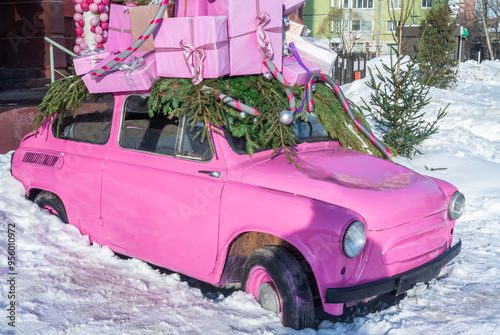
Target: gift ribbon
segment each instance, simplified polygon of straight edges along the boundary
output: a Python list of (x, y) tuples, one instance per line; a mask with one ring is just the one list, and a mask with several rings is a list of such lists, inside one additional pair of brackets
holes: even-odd
[[(294, 43), (293, 42), (289, 44), (291, 48), (297, 62), (307, 73), (308, 82), (309, 82), (309, 78), (311, 74), (310, 71), (305, 65), (302, 61), (298, 52), (296, 48)], [(305, 103), (306, 99), (306, 95), (308, 90), (306, 89), (304, 92), (303, 98), (301, 104), (302, 105), (298, 108), (296, 112), (299, 113), (303, 110)]]
[(264, 26), (268, 24), (271, 18), (268, 13), (264, 12), (256, 17), (256, 22), (257, 26), (256, 30), (258, 46), (263, 58), (269, 58), (271, 59), (274, 53), (272, 46), (272, 42), (269, 33), (265, 30)]

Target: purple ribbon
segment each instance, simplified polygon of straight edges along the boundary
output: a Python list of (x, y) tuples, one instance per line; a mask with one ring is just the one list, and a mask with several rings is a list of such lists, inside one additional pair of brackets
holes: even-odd
[(192, 44), (185, 40), (180, 41), (180, 47), (184, 49), (183, 54), (187, 65), (190, 72), (193, 77), (192, 81), (195, 86), (199, 84), (203, 79), (203, 63), (206, 57), (204, 50), (200, 48), (196, 49)]
[[(296, 59), (299, 65), (306, 70), (308, 79), (307, 78), (306, 84), (309, 80), (310, 74), (310, 71), (305, 65), (302, 61), (298, 52), (296, 48), (294, 43), (293, 42), (289, 44)], [(302, 111), (305, 104), (306, 98), (306, 94), (307, 90), (304, 90), (303, 100), (302, 98), (301, 106), (297, 109), (296, 113), (300, 113)]]

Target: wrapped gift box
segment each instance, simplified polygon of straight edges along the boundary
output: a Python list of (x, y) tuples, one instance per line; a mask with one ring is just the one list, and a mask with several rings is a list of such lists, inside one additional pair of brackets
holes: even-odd
[(96, 67), (100, 62), (111, 54), (111, 52), (104, 52), (86, 56), (78, 57), (73, 59), (73, 63), (75, 71), (77, 75), (83, 75), (87, 73)]
[(263, 58), (258, 46), (256, 18), (263, 13), (267, 13), (270, 18), (269, 22), (263, 26), (266, 33), (269, 35), (273, 51), (273, 55), (271, 59), (280, 72), (282, 68), (283, 28), (282, 1), (257, 0), (210, 0), (208, 3), (208, 15), (220, 15), (228, 17), (228, 34), (230, 42), (229, 46), (231, 75), (258, 74), (269, 71), (262, 62)]
[(303, 6), (303, 4), (307, 1), (305, 0), (283, 0), (283, 8), (284, 6), (283, 16), (286, 17), (290, 15), (298, 9)]
[(203, 16), (208, 16), (207, 9), (207, 5), (209, 0), (175, 0), (175, 17), (180, 17)]
[(286, 41), (288, 44), (296, 41), (297, 38), (303, 35), (306, 29), (306, 26), (295, 22), (291, 20), (289, 26), (286, 30)]
[(130, 6), (119, 5), (111, 4), (110, 8), (109, 17), (109, 25), (107, 43), (106, 47), (108, 51), (118, 50), (119, 51), (123, 51), (127, 49), (133, 42), (132, 32), (131, 27), (129, 13)]
[(205, 58), (202, 63), (203, 65), (201, 73), (204, 78), (217, 78), (229, 74), (229, 58), (227, 28), (227, 21), (225, 17), (221, 16), (199, 16), (197, 17), (188, 17), (172, 18), (163, 21), (159, 29), (154, 34), (154, 42), (156, 53), (158, 75), (162, 77), (194, 78), (192, 71), (196, 66), (193, 60), (186, 60), (185, 53), (194, 52), (198, 53), (203, 51)]
[[(130, 21), (133, 41), (136, 41), (144, 32), (150, 24), (153, 18), (154, 18), (160, 7), (160, 5), (147, 5), (143, 6), (138, 6), (129, 8), (130, 16)], [(153, 38), (150, 36), (138, 50), (139, 51), (145, 51), (154, 50)], [(170, 11), (166, 10), (163, 16), (164, 19), (169, 17), (169, 12)]]
[(313, 64), (319, 67), (322, 73), (331, 76), (333, 75), (334, 66), (337, 55), (334, 51), (324, 48), (301, 37), (298, 37), (294, 43), (297, 50), (302, 60)]
[[(120, 92), (137, 91), (145, 91), (150, 89), (157, 76), (156, 67), (156, 61), (154, 51), (149, 51), (145, 52), (136, 52), (125, 60), (120, 66), (129, 65), (129, 70), (120, 70), (116, 67), (102, 76), (95, 79), (90, 78), (92, 73), (87, 74), (82, 78), (90, 93)], [(98, 69), (105, 65), (116, 57), (116, 55), (110, 55), (99, 64), (94, 70)], [(130, 66), (135, 61), (136, 68), (131, 69)]]
[[(288, 84), (293, 85), (304, 85), (307, 83), (308, 75), (307, 71), (300, 65), (294, 57), (288, 58), (283, 58), (283, 70), (282, 74)], [(321, 72), (320, 68), (315, 65), (308, 62), (303, 62), (303, 63), (311, 73), (319, 73)]]

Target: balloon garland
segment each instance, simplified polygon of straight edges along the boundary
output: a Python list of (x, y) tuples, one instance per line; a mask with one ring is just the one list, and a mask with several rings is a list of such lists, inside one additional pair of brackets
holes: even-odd
[(76, 26), (75, 31), (77, 36), (73, 50), (78, 55), (84, 55), (93, 53), (100, 49), (104, 50), (108, 35), (108, 30), (109, 26), (108, 22), (109, 18), (109, 0), (72, 0), (75, 6), (75, 13), (73, 17)]

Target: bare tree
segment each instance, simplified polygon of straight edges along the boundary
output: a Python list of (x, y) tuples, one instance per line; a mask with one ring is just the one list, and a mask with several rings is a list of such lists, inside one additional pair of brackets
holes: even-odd
[(330, 48), (334, 50), (333, 39), (338, 38), (340, 42), (339, 48), (335, 51), (339, 52), (340, 47), (343, 51), (351, 53), (357, 41), (365, 37), (371, 36), (372, 33), (363, 32), (360, 25), (360, 29), (354, 30), (353, 24), (360, 24), (362, 21), (362, 16), (358, 11), (351, 9), (345, 9), (341, 7), (339, 8), (332, 8), (322, 22), (318, 29), (318, 33), (328, 40)]

